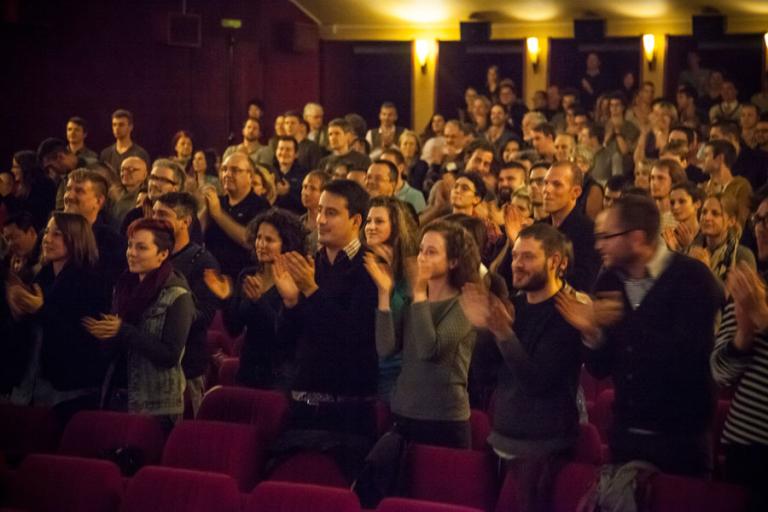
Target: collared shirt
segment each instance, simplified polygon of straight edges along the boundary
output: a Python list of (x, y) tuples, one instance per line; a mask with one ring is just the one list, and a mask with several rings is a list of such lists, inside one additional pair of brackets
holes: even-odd
[[(349, 260), (353, 259), (359, 251), (361, 249), (362, 245), (359, 239), (356, 237), (346, 245), (342, 250), (346, 255)], [(324, 246), (322, 244), (318, 244), (318, 252), (321, 252), (323, 256), (327, 258), (327, 253)]]
[(651, 259), (646, 265), (646, 276), (639, 279), (633, 279), (623, 273), (618, 274), (624, 285), (626, 294), (633, 309), (637, 309), (662, 273), (666, 270), (671, 261), (673, 254), (666, 246), (666, 245), (661, 239), (657, 245), (656, 251)]

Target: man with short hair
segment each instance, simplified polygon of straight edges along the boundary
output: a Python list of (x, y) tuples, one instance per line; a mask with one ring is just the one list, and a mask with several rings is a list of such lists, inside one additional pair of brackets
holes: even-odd
[(395, 164), (387, 160), (377, 159), (372, 162), (367, 171), (365, 181), (365, 185), (368, 193), (371, 198), (380, 197), (378, 196), (392, 197), (397, 183), (398, 170)]
[(551, 224), (564, 234), (573, 243), (574, 260), (569, 266), (569, 270), (566, 276), (566, 281), (578, 290), (590, 290), (596, 278), (600, 265), (599, 257), (594, 246), (593, 222), (576, 208), (577, 201), (582, 192), (583, 174), (576, 164), (569, 162), (557, 162), (549, 168), (544, 178), (543, 197), (543, 209), (550, 215), (543, 222)]
[(554, 156), (554, 161), (574, 161), (574, 154), (576, 146), (576, 137), (567, 133), (561, 133), (556, 135), (554, 142), (554, 147), (555, 151)]
[(610, 208), (617, 200), (622, 198), (628, 185), (626, 179), (622, 174), (609, 178), (605, 185), (603, 200), (603, 209)]
[(64, 207), (63, 198), (67, 183), (67, 175), (72, 171), (78, 168), (83, 168), (87, 166), (87, 162), (82, 158), (77, 156), (68, 149), (68, 145), (63, 140), (55, 138), (46, 138), (39, 146), (37, 150), (37, 157), (41, 167), (45, 170), (47, 174), (57, 185), (55, 204), (55, 210), (62, 210)]
[(531, 140), (531, 144), (538, 154), (540, 159), (552, 163), (555, 161), (555, 149), (554, 145), (555, 133), (553, 126), (547, 123), (542, 123), (532, 127)]
[(181, 362), (187, 384), (185, 391), (190, 400), (193, 418), (197, 415), (205, 389), (204, 376), (210, 361), (210, 355), (207, 348), (206, 333), (220, 304), (219, 300), (210, 290), (203, 280), (204, 272), (209, 269), (219, 272), (219, 263), (206, 249), (190, 240), (190, 228), (197, 214), (197, 202), (192, 195), (182, 192), (170, 192), (160, 196), (153, 206), (153, 217), (170, 223), (174, 231), (174, 247), (169, 258), (174, 268), (184, 275), (194, 296), (196, 308), (196, 314), (186, 342), (184, 354)]
[[(125, 214), (119, 232), (125, 237), (129, 224), (137, 219), (152, 216), (151, 209), (155, 201), (162, 195), (169, 192), (178, 192), (184, 190), (186, 175), (181, 165), (170, 159), (158, 159), (153, 162), (151, 171), (146, 181), (147, 185), (147, 193), (140, 202), (141, 192), (137, 196), (137, 202), (134, 208)], [(193, 228), (193, 240), (199, 243), (202, 239), (198, 222)]]
[(683, 125), (695, 130), (698, 130), (706, 116), (702, 115), (697, 107), (696, 103), (698, 99), (698, 94), (695, 88), (689, 84), (682, 84), (678, 86), (676, 94), (676, 105), (678, 110), (679, 122)]
[(497, 191), (497, 204), (500, 207), (509, 202), (516, 191), (526, 187), (526, 169), (522, 163), (516, 161), (512, 161), (503, 165), (499, 173)]
[(450, 194), (450, 199), (451, 213), (456, 214), (460, 213), (473, 216), (475, 208), (482, 202), (486, 192), (485, 184), (482, 178), (476, 173), (461, 173), (457, 175)]
[(605, 140), (605, 136), (603, 127), (592, 123), (589, 123), (579, 131), (578, 140), (580, 145), (585, 147), (593, 153), (593, 165), (590, 174), (594, 180), (603, 185), (613, 176), (623, 174), (623, 168), (622, 155), (617, 151), (612, 152), (606, 147), (601, 144), (601, 140)]
[(514, 137), (513, 132), (508, 129), (508, 115), (503, 104), (498, 103), (493, 105), (490, 110), (490, 125), (483, 135), (486, 140), (493, 145), (495, 153), (498, 153), (502, 151), (508, 140)]
[(242, 131), (243, 141), (239, 144), (230, 146), (225, 149), (222, 157), (222, 161), (231, 155), (236, 152), (240, 152), (248, 156), (254, 164), (258, 164), (258, 153), (262, 146), (259, 140), (261, 135), (261, 127), (259, 119), (249, 118), (244, 121)]
[(547, 217), (547, 211), (544, 209), (543, 198), (544, 180), (550, 165), (545, 162), (538, 162), (533, 164), (529, 172), (529, 177), (528, 181), (531, 194), (530, 193), (532, 208), (532, 216), (535, 221), (541, 220)]
[(294, 111), (288, 111), (284, 113), (283, 127), (286, 136), (293, 137), (297, 142), (297, 154), (296, 158), (299, 163), (304, 169), (311, 170), (316, 169), (319, 162), (323, 155), (324, 151), (319, 144), (307, 138), (306, 131), (302, 129), (302, 120), (298, 112)]
[(271, 207), (265, 198), (254, 194), (252, 182), (254, 171), (253, 163), (246, 154), (235, 152), (224, 160), (220, 170), (221, 184), (224, 194), (219, 196), (214, 186), (206, 186), (201, 190), (207, 206), (200, 215), (200, 220), (203, 227), (205, 246), (220, 263), (222, 273), (235, 280), (241, 270), (250, 263), (250, 249), (247, 245), (245, 226), (257, 215)]
[(557, 294), (576, 294), (563, 280), (562, 271), (568, 260), (568, 239), (551, 225), (537, 223), (522, 229), (512, 248), (512, 273), (514, 289), (524, 292), (513, 296), (514, 319), (509, 313), (502, 300), (476, 286), (467, 286), (462, 294), (461, 301), (464, 312), (476, 328), (489, 330), (493, 335), (496, 346), (495, 357), (499, 361), (492, 432), (487, 440), (495, 452), (503, 461), (514, 461), (520, 478), (521, 510), (544, 510), (546, 502), (550, 500), (552, 479), (544, 476), (553, 474), (555, 459), (565, 459), (576, 442), (579, 431), (579, 415), (576, 396), (582, 360), (581, 333), (568, 323), (556, 309)]
[(328, 126), (328, 145), (331, 150), (331, 154), (321, 159), (318, 165), (319, 169), (329, 173), (333, 170), (338, 163), (343, 163), (347, 164), (349, 169), (367, 169), (370, 164), (370, 159), (365, 155), (357, 151), (350, 149), (348, 137), (353, 130), (350, 124), (344, 118), (336, 118), (331, 121)]
[(582, 300), (562, 294), (558, 298), (558, 310), (568, 322), (581, 332), (583, 341), (588, 349), (586, 368), (596, 378), (612, 377), (615, 391), (613, 428), (609, 441), (612, 462), (620, 464), (635, 460), (650, 462), (662, 472), (704, 477), (712, 471), (711, 433), (715, 399), (708, 367), (713, 345), (715, 317), (723, 302), (723, 293), (711, 271), (703, 264), (684, 255), (669, 251), (660, 238), (660, 215), (652, 199), (629, 194), (598, 216), (594, 235), (605, 269), (595, 285), (596, 300)]
[[(510, 78), (504, 78), (499, 84), (499, 102), (504, 109), (506, 114), (505, 119), (507, 127), (512, 134), (522, 135), (522, 122), (523, 116), (529, 111), (524, 102), (520, 101), (515, 83)], [(491, 108), (491, 119), (493, 122), (493, 113)], [(501, 144), (497, 146), (503, 147)]]
[(422, 192), (410, 186), (405, 177), (406, 163), (402, 153), (397, 149), (391, 148), (383, 151), (380, 158), (391, 162), (396, 165), (398, 172), (397, 183), (395, 189), (395, 197), (409, 204), (413, 207), (417, 214), (424, 210), (426, 206), (425, 198)]
[(732, 198), (738, 206), (738, 219), (739, 227), (743, 230), (750, 211), (750, 203), (753, 191), (749, 182), (743, 177), (733, 175), (732, 168), (736, 160), (736, 150), (730, 143), (724, 140), (714, 140), (708, 142), (704, 147), (704, 154), (703, 169), (710, 179), (703, 186), (705, 193), (710, 195), (719, 193)]
[(755, 139), (756, 147), (753, 149), (759, 150), (764, 152), (768, 152), (768, 112), (763, 112), (760, 116), (755, 129)]
[(25, 283), (31, 283), (36, 272), (36, 268), (39, 264), (40, 244), (42, 237), (38, 238), (38, 234), (35, 228), (33, 216), (29, 212), (21, 211), (9, 216), (2, 228), (2, 235), (8, 243), (8, 252), (2, 264), (3, 268), (17, 276)]
[(690, 127), (682, 125), (675, 125), (670, 130), (668, 138), (668, 143), (675, 141), (679, 141), (687, 146), (686, 163), (685, 172), (688, 180), (698, 184), (705, 182), (708, 178), (699, 165), (698, 155), (699, 145), (698, 132)]
[(68, 148), (73, 154), (89, 163), (94, 163), (98, 161), (98, 155), (92, 150), (85, 145), (85, 140), (88, 134), (88, 128), (86, 120), (78, 116), (73, 116), (68, 119), (66, 126), (66, 137), (68, 144)]
[(111, 297), (113, 288), (118, 278), (127, 267), (125, 253), (127, 245), (125, 238), (112, 228), (107, 218), (105, 209), (108, 199), (108, 182), (98, 172), (87, 169), (77, 169), (69, 174), (64, 196), (64, 211), (68, 213), (75, 213), (84, 217), (91, 225), (98, 250), (99, 258), (97, 268), (103, 279), (105, 297)]
[(741, 106), (739, 122), (741, 129), (741, 137), (748, 146), (753, 149), (756, 147), (757, 143), (755, 137), (755, 133), (759, 117), (759, 111), (756, 105), (749, 103), (743, 103)]
[(121, 226), (127, 214), (136, 207), (139, 193), (143, 191), (145, 186), (148, 175), (147, 164), (140, 157), (129, 157), (124, 160), (120, 169), (120, 178), (122, 189), (118, 198), (112, 203), (111, 214), (117, 226)]
[(379, 149), (383, 149), (397, 144), (400, 136), (405, 129), (396, 125), (398, 118), (397, 107), (391, 102), (388, 101), (381, 104), (379, 115), (380, 126), (376, 129), (369, 129), (365, 135), (365, 139), (369, 142), (371, 150)]
[(303, 118), (307, 123), (309, 129), (308, 130), (307, 138), (317, 144), (324, 149), (328, 149), (328, 138), (327, 130), (323, 124), (323, 117), (324, 113), (323, 108), (320, 104), (311, 102), (305, 105), (303, 111)]
[(297, 159), (297, 151), (298, 143), (291, 135), (277, 136), (276, 155), (277, 167), (279, 172), (276, 187), (278, 196), (275, 205), (289, 210), (298, 214), (302, 213), (303, 209), (301, 205), (301, 184), (308, 171)]
[(738, 91), (733, 80), (725, 80), (722, 85), (721, 90), (721, 102), (711, 107), (709, 111), (709, 118), (712, 123), (727, 121), (739, 122), (740, 118), (741, 106), (738, 100)]
[(276, 285), (285, 306), (278, 321), (278, 330), (285, 328), (299, 331), (296, 355), (296, 371), (289, 394), (290, 404), (287, 426), (273, 448), (277, 454), (303, 449), (333, 448), (343, 468), (351, 474), (356, 474), (375, 436), (374, 401), (377, 391), (378, 360), (375, 341), (375, 323), (377, 290), (363, 264), (364, 251), (359, 238), (360, 229), (366, 217), (368, 194), (356, 183), (349, 180), (327, 182), (321, 195), (317, 220), (320, 248), (313, 261), (297, 251), (279, 256), (275, 275)]
[(768, 177), (768, 155), (763, 151), (751, 148), (742, 142), (740, 135), (740, 130), (737, 124), (731, 121), (725, 121), (712, 124), (709, 133), (709, 140), (726, 140), (732, 144), (736, 150), (737, 154), (737, 158), (732, 169), (735, 176), (742, 176), (748, 180), (752, 186), (753, 190), (757, 190), (765, 184)]
[(650, 190), (651, 196), (655, 202), (659, 211), (661, 219), (662, 231), (670, 227), (674, 228), (677, 224), (671, 211), (670, 194), (672, 186), (685, 182), (687, 178), (683, 169), (679, 162), (670, 158), (664, 158), (655, 162), (651, 168), (650, 181)]
[(131, 156), (136, 156), (144, 160), (148, 165), (151, 160), (147, 151), (132, 140), (132, 134), (134, 127), (134, 119), (133, 115), (130, 111), (123, 109), (119, 109), (114, 111), (111, 117), (112, 123), (112, 131), (116, 141), (115, 143), (102, 150), (99, 156), (99, 161), (109, 165), (114, 172), (121, 169), (122, 161)]
[(258, 98), (253, 98), (248, 101), (247, 108), (247, 118), (254, 119), (260, 122), (264, 112), (264, 104), (262, 100)]

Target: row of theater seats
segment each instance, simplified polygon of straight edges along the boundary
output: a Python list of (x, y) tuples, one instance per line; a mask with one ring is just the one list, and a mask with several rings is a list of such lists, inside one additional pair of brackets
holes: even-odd
[[(167, 469), (204, 471), (225, 475), (242, 492), (249, 493), (257, 483), (264, 480), (319, 484), (327, 487), (344, 488), (350, 484), (331, 458), (321, 453), (309, 452), (297, 454), (266, 475), (264, 471), (265, 450), (282, 430), (288, 403), (280, 393), (233, 387), (219, 387), (207, 393), (200, 411), (200, 420), (182, 422), (176, 426), (166, 443), (158, 425), (151, 417), (104, 411), (88, 411), (79, 413), (68, 423), (60, 440), (52, 413), (43, 409), (0, 405), (0, 448), (10, 463), (14, 464), (28, 452), (53, 452), (62, 457), (111, 458), (119, 448), (131, 447), (137, 453), (138, 465), (160, 464)], [(501, 487), (498, 479), (495, 459), (483, 445), (474, 450), (459, 450), (417, 445), (410, 448), (406, 458), (405, 493), (410, 498), (442, 502), (488, 510), (508, 510), (509, 503), (515, 502), (514, 481), (510, 479)], [(718, 504), (715, 508), (683, 507), (689, 510), (719, 510), (721, 496), (731, 496), (734, 507), (721, 510), (738, 510), (743, 501), (739, 490), (723, 484), (663, 476), (660, 480), (660, 503), (666, 503), (665, 492), (678, 492), (677, 503), (686, 503), (712, 494), (707, 503)], [(582, 480), (565, 475), (560, 493), (572, 498), (586, 489), (568, 487), (578, 481), (591, 482), (594, 478), (594, 468), (602, 462), (601, 443), (597, 428), (585, 424), (572, 466), (581, 469)], [(475, 442), (485, 439), (489, 425), (485, 414), (475, 410), (473, 417), (485, 419), (473, 422)], [(26, 457), (19, 470), (18, 475), (45, 474), (33, 457)], [(15, 483), (5, 487), (24, 489), (23, 485)], [(678, 484), (663, 487), (668, 480)], [(49, 510), (29, 506), (28, 510)], [(564, 505), (560, 510), (575, 510)], [(114, 472), (118, 468), (107, 461)]]
[[(262, 482), (249, 493), (241, 493), (234, 479), (224, 474), (147, 465), (130, 479), (124, 479), (115, 465), (107, 461), (55, 455), (29, 455), (15, 472), (4, 475), (0, 511), (53, 512), (167, 512), (171, 511), (272, 512), (359, 512), (361, 508), (356, 495), (348, 489), (276, 481)], [(487, 459), (476, 452), (418, 446), (417, 456), (426, 466), (414, 471), (409, 498), (387, 498), (375, 509), (380, 512), (519, 512), (517, 482), (510, 472), (499, 489)], [(653, 512), (704, 511), (739, 512), (747, 508), (747, 496), (741, 488), (727, 484), (658, 474), (651, 482), (648, 509)], [(552, 495), (552, 510), (556, 512), (575, 512), (584, 495), (594, 483), (598, 468), (591, 465), (572, 463), (563, 467), (558, 473)]]

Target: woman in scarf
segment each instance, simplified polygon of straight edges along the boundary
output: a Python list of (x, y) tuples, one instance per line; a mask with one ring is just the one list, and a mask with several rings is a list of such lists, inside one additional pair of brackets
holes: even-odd
[(185, 278), (174, 270), (168, 258), (174, 246), (173, 228), (166, 221), (144, 218), (134, 221), (128, 228), (128, 247), (127, 251), (128, 271), (121, 276), (115, 288), (114, 315), (104, 315), (101, 319), (85, 318), (83, 324), (92, 335), (101, 340), (110, 340), (119, 351), (124, 364), (113, 368), (125, 368), (125, 375), (112, 374), (112, 391), (109, 397), (109, 407), (157, 416), (167, 433), (183, 414), (185, 381), (181, 363), (185, 345), (195, 312), (194, 301)]

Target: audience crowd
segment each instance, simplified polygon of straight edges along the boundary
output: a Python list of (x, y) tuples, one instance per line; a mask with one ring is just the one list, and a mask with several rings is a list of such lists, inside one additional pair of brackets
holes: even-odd
[[(599, 56), (591, 54), (579, 90), (552, 85), (529, 106), (518, 99), (517, 85), (491, 68), (487, 88), (468, 88), (460, 111), (435, 113), (421, 133), (398, 125), (397, 105), (382, 103), (377, 126), (369, 127), (358, 113), (328, 120), (318, 102), (279, 115), (268, 139), (263, 104), (252, 100), (242, 127), (242, 141), (222, 151), (200, 147), (190, 132), (179, 130), (165, 154), (153, 159), (131, 136), (136, 120), (128, 110), (115, 110), (110, 121), (116, 143), (97, 153), (86, 146), (90, 125), (77, 115), (67, 120), (65, 138), (49, 138), (12, 156), (11, 169), (0, 173), (0, 287), (0, 401), (50, 406), (65, 420), (79, 410), (102, 408), (155, 415), (168, 433), (189, 405), (194, 416), (206, 390), (205, 375), (214, 361), (205, 337), (218, 309), (231, 335), (244, 333), (237, 384), (285, 391), (291, 402), (288, 425), (271, 450), (274, 461), (308, 447), (332, 452), (365, 502), (374, 503), (394, 490), (400, 449), (409, 442), (464, 448), (470, 446), (470, 407), (494, 407), (489, 445), (504, 468), (521, 473), (526, 510), (546, 510), (546, 475), (572, 452), (585, 411), (578, 382), (583, 365), (596, 379), (611, 378), (615, 389), (614, 424), (609, 441), (612, 464), (643, 460), (664, 472), (708, 478), (713, 470), (713, 426), (716, 399), (730, 387), (733, 398), (722, 434), (725, 451), (723, 478), (750, 487), (759, 509), (768, 503), (768, 298), (768, 74), (751, 102), (740, 102), (735, 83), (715, 70), (704, 70), (694, 52), (672, 98), (659, 97), (651, 82), (609, 90), (600, 76)], [(392, 430), (376, 440), (374, 403), (389, 402), (394, 418)]]

